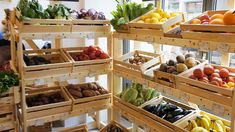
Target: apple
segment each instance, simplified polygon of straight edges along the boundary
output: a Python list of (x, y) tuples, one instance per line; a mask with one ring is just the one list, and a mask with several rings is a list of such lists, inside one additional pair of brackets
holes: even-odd
[(83, 53), (87, 55), (89, 54), (89, 50), (88, 47), (86, 47), (83, 49)]
[(193, 75), (198, 78), (202, 78), (204, 74), (202, 70), (203, 69), (198, 68), (193, 71)]
[(216, 73), (219, 73), (219, 69), (214, 69), (215, 74)]
[(211, 80), (215, 77), (219, 77), (220, 79), (220, 77), (219, 73), (212, 73), (210, 76), (210, 80)]
[(211, 82), (214, 81), (219, 82), (217, 83), (221, 86), (223, 83), (222, 79), (218, 77), (214, 77), (211, 81)]
[(197, 80), (197, 77), (193, 76), (195, 75), (190, 75), (189, 78), (196, 80)]
[(227, 84), (228, 82), (232, 82), (235, 83), (235, 78), (231, 76), (230, 76), (229, 77), (228, 76), (226, 80)]
[(105, 59), (110, 57), (105, 53), (101, 53), (100, 56), (101, 59)]
[(96, 59), (96, 52), (93, 52), (89, 54), (90, 59), (92, 60)]
[(211, 65), (207, 65), (203, 68), (205, 69), (203, 70), (206, 75), (212, 75), (210, 74), (214, 73), (214, 67)]
[(216, 81), (211, 81), (210, 84), (219, 86), (219, 83)]
[(203, 24), (209, 24), (209, 22), (205, 21), (203, 22), (201, 23)]
[(223, 69), (220, 69), (219, 74), (221, 77), (225, 78), (229, 76), (229, 70), (225, 68), (221, 68)]
[(209, 23), (209, 16), (205, 14), (199, 17), (200, 22), (201, 21), (208, 21)]
[(101, 50), (96, 50), (95, 53), (96, 57), (99, 57), (102, 52)]
[(90, 52), (96, 51), (97, 50), (96, 47), (92, 46), (89, 46), (88, 49)]
[(198, 80), (206, 83), (210, 82), (209, 81), (207, 77), (203, 77)]

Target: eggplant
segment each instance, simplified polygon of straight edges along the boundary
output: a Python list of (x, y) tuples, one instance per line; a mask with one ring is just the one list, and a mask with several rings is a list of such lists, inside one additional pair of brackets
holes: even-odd
[(147, 111), (152, 113), (154, 110), (156, 106), (157, 105), (148, 105), (142, 108)]
[(182, 118), (183, 117), (185, 116), (183, 115), (178, 115), (168, 120), (169, 122), (173, 123)]
[(158, 116), (161, 116), (159, 115), (163, 114), (162, 111), (162, 107), (164, 107), (162, 104), (158, 104), (157, 107), (155, 107), (152, 113)]
[(185, 111), (181, 108), (178, 108), (176, 109), (172, 112), (171, 113), (173, 117), (178, 115), (185, 114), (183, 112)]
[(172, 113), (170, 112), (168, 113), (167, 113), (165, 117), (162, 119), (168, 120), (174, 117)]

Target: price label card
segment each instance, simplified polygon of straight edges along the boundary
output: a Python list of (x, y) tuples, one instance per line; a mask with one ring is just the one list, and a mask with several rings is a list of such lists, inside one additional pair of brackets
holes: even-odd
[(229, 51), (230, 46), (228, 44), (222, 43), (218, 45), (217, 48), (218, 52), (220, 52), (222, 54), (228, 53)]
[(45, 120), (39, 119), (35, 121), (35, 126), (40, 126), (44, 125), (45, 122), (43, 121)]
[(35, 79), (34, 84), (36, 86), (40, 86), (45, 85), (45, 80), (40, 78), (39, 79)]
[(208, 42), (206, 42), (202, 41), (204, 42), (199, 42), (198, 44), (200, 52), (201, 51), (209, 51), (209, 46)]

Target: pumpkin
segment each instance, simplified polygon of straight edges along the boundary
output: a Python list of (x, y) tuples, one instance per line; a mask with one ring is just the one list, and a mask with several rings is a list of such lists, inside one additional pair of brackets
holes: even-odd
[(224, 16), (223, 20), (225, 25), (235, 25), (235, 11), (231, 10), (227, 11), (224, 15)]

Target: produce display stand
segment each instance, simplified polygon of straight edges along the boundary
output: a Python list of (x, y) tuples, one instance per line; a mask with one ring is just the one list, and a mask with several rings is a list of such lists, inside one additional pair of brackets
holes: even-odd
[(18, 123), (16, 121), (17, 116), (16, 109), (16, 104), (18, 104), (20, 100), (19, 91), (19, 87), (11, 87), (9, 91), (8, 92), (1, 95), (0, 98), (0, 131), (7, 131), (18, 132)]
[[(68, 20), (33, 19), (20, 21), (20, 13), (16, 10), (12, 12), (12, 18), (7, 22), (10, 24), (11, 38), (12, 60), (13, 64), (19, 72), (21, 80), (21, 104), (18, 108), (18, 119), (24, 132), (28, 131), (26, 127), (42, 125), (45, 123), (60, 120), (64, 120), (70, 117), (78, 116), (89, 113), (90, 114), (95, 113), (92, 116), (94, 123), (88, 127), (89, 129), (94, 128), (100, 128), (102, 123), (99, 117), (99, 111), (103, 109), (108, 109), (108, 116), (110, 120), (111, 108), (111, 94), (108, 94), (102, 101), (98, 98), (75, 105), (72, 105), (75, 101), (68, 96), (65, 102), (61, 102), (56, 104), (51, 104), (33, 107), (28, 107), (26, 103), (26, 97), (32, 95), (26, 95), (26, 93), (35, 93), (39, 92), (45, 93), (46, 90), (52, 86), (60, 87), (67, 83), (65, 82), (70, 79), (78, 79), (80, 78), (97, 76), (105, 74), (109, 77), (107, 77), (108, 90), (111, 91), (112, 87), (111, 79), (112, 73), (111, 74), (112, 67), (111, 63), (112, 53), (112, 36), (110, 23), (106, 21), (89, 23), (92, 21)], [(105, 59), (105, 63), (97, 65), (90, 61), (84, 62), (89, 65), (79, 65), (79, 63), (73, 61), (66, 53), (60, 43), (60, 39), (75, 39), (80, 38), (97, 39), (100, 37), (107, 37), (107, 50), (110, 57), (109, 59)], [(50, 64), (44, 65), (27, 66), (22, 55), (27, 53), (31, 56), (51, 57), (56, 60)], [(34, 39), (51, 40), (55, 40), (56, 44), (51, 46), (56, 48), (55, 49), (43, 50), (35, 49), (36, 45), (33, 41)], [(33, 50), (23, 51), (23, 40), (27, 41)], [(68, 94), (63, 87), (62, 90), (63, 95), (65, 96)], [(76, 110), (72, 111), (72, 108), (77, 108)], [(95, 46), (99, 46), (97, 42)], [(16, 42), (17, 47), (14, 46)], [(52, 52), (49, 55), (48, 52)]]
[[(114, 67), (114, 78), (121, 81), (121, 78), (126, 79), (146, 85), (150, 87), (154, 88), (160, 92), (165, 96), (171, 98), (173, 97), (176, 98), (182, 102), (191, 104), (192, 103), (197, 104), (199, 108), (203, 108), (209, 110), (213, 113), (218, 115), (222, 117), (228, 117), (231, 121), (231, 131), (235, 132), (235, 118), (234, 116), (235, 114), (233, 110), (235, 107), (234, 103), (235, 103), (234, 93), (232, 89), (228, 89), (224, 90), (215, 86), (211, 86), (217, 91), (215, 92), (222, 91), (223, 95), (217, 94), (210, 91), (197, 88), (197, 90), (193, 90), (197, 87), (189, 86), (189, 85), (182, 87), (183, 83), (182, 82), (190, 84), (192, 83), (191, 79), (187, 78), (190, 75), (186, 73), (191, 73), (197, 66), (196, 66), (179, 76), (175, 76), (175, 88), (170, 87), (172, 86), (167, 86), (154, 81), (154, 76), (146, 78), (147, 77), (142, 77), (132, 74), (128, 71), (122, 71)], [(117, 42), (118, 39), (124, 39), (140, 41), (148, 42), (153, 44), (154, 48), (156, 44), (164, 44), (168, 45), (185, 47), (198, 49), (204, 51), (212, 51), (216, 50), (222, 53), (234, 52), (234, 47), (235, 41), (229, 43), (225, 43), (221, 40), (217, 41), (213, 40), (208, 40), (194, 39), (196, 40), (181, 38), (177, 38), (158, 36), (153, 34), (145, 35), (134, 33), (123, 33), (113, 32), (114, 42)], [(121, 115), (115, 118), (118, 120), (122, 115), (126, 115), (125, 118), (131, 119), (134, 121), (141, 121), (150, 116), (146, 116), (140, 112), (137, 108), (134, 108), (130, 105), (121, 103), (121, 101), (114, 98), (114, 109), (119, 110)], [(151, 125), (152, 120), (148, 120), (144, 125), (146, 127), (143, 127), (137, 123), (134, 123), (135, 128), (131, 128), (133, 129), (146, 128), (151, 129), (162, 130), (157, 127), (163, 125), (169, 129), (163, 131), (184, 131), (186, 130), (178, 125), (179, 124), (175, 125), (170, 123), (168, 125), (161, 123), (158, 121), (161, 125), (156, 125), (158, 126)], [(115, 82), (114, 89), (117, 93), (120, 92), (121, 87), (118, 84), (120, 83)], [(115, 54), (114, 59), (121, 55), (123, 51), (119, 50)], [(114, 43), (114, 48), (121, 49), (120, 46)], [(199, 67), (206, 65), (203, 62)], [(185, 73), (187, 76), (183, 77)], [(181, 82), (180, 84), (179, 79)]]
[(121, 131), (125, 132), (129, 132), (129, 130), (122, 126), (122, 125), (115, 121), (111, 121), (108, 125), (101, 129), (100, 132), (107, 132), (108, 128), (113, 125), (114, 126), (119, 127), (117, 128), (121, 129)]

